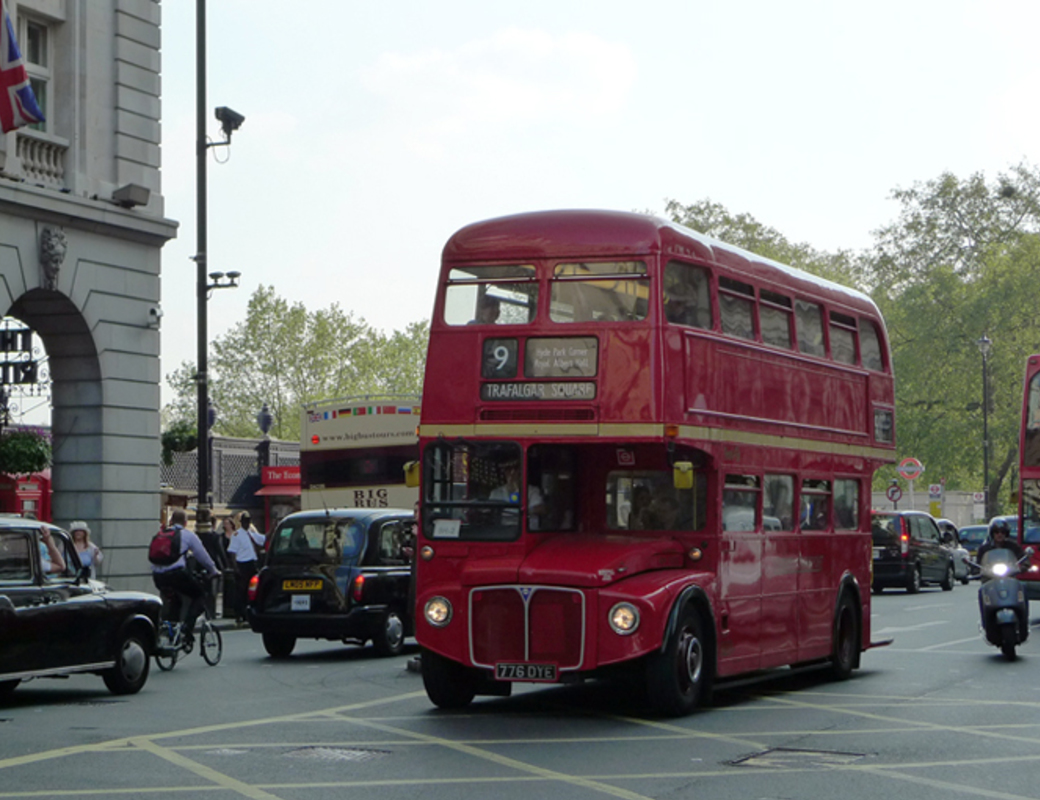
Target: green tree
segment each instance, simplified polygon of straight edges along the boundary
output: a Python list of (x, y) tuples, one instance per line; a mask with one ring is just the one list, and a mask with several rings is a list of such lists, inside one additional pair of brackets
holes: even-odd
[(673, 199), (666, 203), (666, 215), (676, 222), (706, 235), (781, 263), (795, 267), (847, 286), (861, 287), (862, 270), (857, 255), (851, 251), (832, 253), (817, 250), (806, 243), (792, 243), (779, 232), (745, 213), (733, 214), (720, 204), (706, 199), (689, 205), (683, 205)]
[[(990, 181), (979, 173), (962, 180), (950, 174), (893, 193), (902, 206), (898, 219), (876, 232), (876, 245), (864, 261), (864, 282), (875, 287), (872, 294), (884, 314), (889, 332), (896, 376), (897, 434), (900, 454), (918, 457), (926, 466), (930, 480), (946, 478), (948, 488), (968, 490), (982, 488), (982, 357), (976, 343), (984, 333), (994, 342), (989, 361), (990, 514), (997, 512), (1015, 486), (1023, 369), (1026, 356), (1040, 349), (1040, 328), (1034, 324), (1033, 294), (1040, 255), (1040, 173), (1022, 164)], [(896, 474), (890, 470), (879, 472), (880, 483)]]
[(52, 461), (51, 443), (47, 435), (35, 429), (9, 429), (0, 433), (0, 473), (11, 475), (28, 475), (42, 471), (51, 465)]
[[(246, 317), (211, 344), (209, 395), (218, 413), (214, 431), (227, 436), (257, 437), (256, 415), (266, 402), (273, 416), (272, 437), (289, 441), (299, 437), (300, 408), (307, 402), (360, 394), (383, 393), (421, 393), (429, 323), (414, 323), (387, 336), (336, 304), (311, 312), (301, 303), (291, 303), (277, 295), (273, 287), (259, 287), (250, 299)], [(196, 419), (196, 371), (193, 363), (185, 362), (167, 378), (176, 396), (164, 413), (167, 421)]]

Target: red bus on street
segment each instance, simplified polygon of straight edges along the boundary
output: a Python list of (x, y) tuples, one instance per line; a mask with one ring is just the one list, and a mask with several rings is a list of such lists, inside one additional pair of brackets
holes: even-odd
[(421, 534), (417, 574), (417, 631), (425, 688), (434, 705), (460, 708), (479, 695), (508, 695), (514, 682), (571, 682), (623, 673), (644, 685), (653, 708), (677, 716), (708, 702), (715, 681), (783, 665), (821, 663), (846, 678), (870, 644), (872, 545), (870, 531), (871, 478), (877, 466), (894, 461), (894, 397), (890, 355), (884, 323), (874, 303), (864, 294), (741, 250), (659, 218), (621, 212), (559, 211), (521, 214), (477, 223), (459, 230), (446, 244), (433, 314), (421, 412)]
[(1031, 568), (1016, 575), (1024, 585), (1028, 599), (1040, 599), (1040, 355), (1031, 355), (1026, 360), (1019, 454), (1019, 478), (1020, 482), (1017, 537), (1023, 548), (1032, 547), (1035, 551), (1031, 559)]

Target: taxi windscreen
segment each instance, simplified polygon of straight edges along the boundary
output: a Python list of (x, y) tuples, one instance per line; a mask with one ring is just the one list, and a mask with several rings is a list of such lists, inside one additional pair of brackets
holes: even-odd
[(327, 560), (338, 560), (355, 556), (360, 552), (363, 541), (363, 531), (358, 521), (349, 519), (329, 520), (294, 520), (286, 519), (274, 533), (269, 547), (270, 557), (294, 557), (307, 558), (318, 561)]

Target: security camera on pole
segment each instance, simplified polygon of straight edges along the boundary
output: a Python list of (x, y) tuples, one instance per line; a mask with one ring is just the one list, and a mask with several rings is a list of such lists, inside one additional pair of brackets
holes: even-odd
[(915, 510), (914, 492), (913, 488), (914, 480), (920, 477), (924, 471), (924, 467), (920, 461), (915, 458), (907, 457), (902, 460), (898, 465), (896, 469), (898, 474), (909, 482), (910, 496), (910, 508)]

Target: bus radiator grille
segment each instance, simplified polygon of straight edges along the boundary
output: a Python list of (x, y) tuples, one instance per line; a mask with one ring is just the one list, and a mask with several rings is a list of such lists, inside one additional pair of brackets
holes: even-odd
[(471, 595), (471, 626), (472, 657), (475, 664), (490, 667), (500, 662), (554, 663), (561, 669), (575, 669), (581, 666), (584, 635), (584, 597), (580, 591), (547, 587), (517, 587), (478, 588)]

